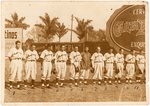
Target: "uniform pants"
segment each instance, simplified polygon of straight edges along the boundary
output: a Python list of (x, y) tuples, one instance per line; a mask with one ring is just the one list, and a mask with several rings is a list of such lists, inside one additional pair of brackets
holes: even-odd
[(12, 60), (10, 64), (10, 76), (9, 81), (13, 81), (12, 82), (14, 81), (16, 76), (17, 76), (17, 81), (21, 81), (22, 79), (22, 67), (23, 69), (22, 64), (22, 60)]
[(27, 61), (25, 65), (26, 75), (25, 76), (25, 80), (29, 80), (29, 79), (31, 75), (31, 77), (34, 81), (36, 79), (36, 75), (37, 71), (36, 68), (37, 70), (36, 61)]
[(113, 63), (106, 63), (106, 67), (107, 73), (106, 74), (108, 78), (112, 78), (113, 76)]
[(115, 64), (117, 65), (117, 70), (119, 70), (119, 73), (115, 75), (115, 77), (120, 78), (122, 77), (123, 73), (124, 66), (123, 63), (119, 63)]
[(81, 69), (81, 72), (80, 79), (88, 79), (89, 77), (89, 73), (90, 69)]
[(43, 67), (42, 74), (42, 78), (40, 79), (45, 80), (50, 80), (51, 73), (52, 67), (52, 63), (50, 62), (43, 62)]
[(145, 65), (143, 64), (138, 64), (138, 67), (142, 73), (143, 74), (144, 73)]
[(94, 66), (94, 71), (95, 69), (93, 79), (97, 79), (102, 80), (103, 74), (103, 64), (101, 63), (95, 63)]
[(58, 79), (63, 80), (65, 79), (66, 71), (66, 62), (58, 62), (56, 63), (57, 77)]
[(75, 65), (77, 68), (78, 66), (80, 71), (80, 63), (81, 62), (75, 62), (73, 65), (72, 63), (70, 69), (71, 67), (70, 71), (70, 75), (71, 73), (70, 79), (74, 80), (72, 79), (78, 79), (79, 77), (80, 72), (76, 72), (75, 69)]
[(135, 73), (135, 65), (133, 64), (127, 64), (126, 66), (127, 74), (126, 78), (128, 79), (131, 78), (132, 79)]

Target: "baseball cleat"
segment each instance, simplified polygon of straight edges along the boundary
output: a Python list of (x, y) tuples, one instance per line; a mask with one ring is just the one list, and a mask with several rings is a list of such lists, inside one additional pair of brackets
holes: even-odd
[(48, 84), (45, 86), (49, 88), (51, 86)]
[(25, 88), (27, 88), (27, 85), (24, 85)]
[(96, 81), (94, 81), (93, 84), (96, 84)]
[(82, 81), (78, 82), (81, 84), (82, 84)]
[(8, 87), (11, 89), (14, 87), (11, 85)]
[(105, 85), (107, 82), (108, 81), (104, 81)]
[(126, 80), (126, 84), (127, 83), (130, 81)]
[(35, 88), (34, 85), (31, 85), (31, 88), (34, 89)]
[(129, 83), (132, 84), (132, 80), (129, 80)]
[(78, 83), (75, 83), (75, 86), (78, 86)]
[(60, 84), (61, 88), (64, 84), (62, 83)]
[(20, 89), (20, 85), (17, 85), (17, 89)]
[(101, 82), (99, 80), (98, 85), (101, 85)]
[(117, 83), (117, 80), (115, 80), (115, 83)]
[(56, 83), (56, 87), (57, 86), (60, 84)]
[(121, 82), (122, 81), (118, 80), (118, 83), (121, 84)]
[(109, 85), (110, 84), (113, 82), (109, 81)]
[(84, 84), (87, 84), (87, 81), (84, 81)]

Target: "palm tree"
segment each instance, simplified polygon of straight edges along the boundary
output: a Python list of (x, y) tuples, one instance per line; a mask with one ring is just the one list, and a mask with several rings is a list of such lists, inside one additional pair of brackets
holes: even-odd
[(6, 22), (5, 27), (8, 28), (22, 28), (26, 30), (29, 26), (28, 24), (22, 22), (25, 20), (25, 17), (20, 17), (20, 20), (17, 13), (16, 12), (13, 14), (11, 14), (11, 18), (13, 18), (11, 20), (6, 18), (5, 21)]
[(81, 40), (87, 36), (88, 30), (89, 29), (93, 26), (88, 25), (93, 21), (91, 20), (87, 20), (83, 19), (81, 20), (76, 17), (75, 18), (78, 24), (76, 28), (76, 30), (71, 30), (74, 32), (78, 35), (80, 35), (77, 37)]
[(63, 22), (62, 24), (60, 23), (58, 23), (57, 26), (57, 32), (56, 33), (59, 38), (59, 43), (60, 41), (60, 40), (68, 31), (68, 27), (67, 29)]
[(43, 24), (35, 24), (35, 26), (37, 26), (43, 29), (42, 30), (43, 35), (42, 35), (46, 40), (48, 43), (48, 40), (53, 38), (57, 31), (57, 22), (58, 24), (57, 20), (60, 18), (56, 17), (53, 18), (51, 20), (49, 15), (48, 14), (48, 13), (45, 13), (45, 14), (44, 18), (43, 16), (39, 16), (40, 19), (42, 20)]

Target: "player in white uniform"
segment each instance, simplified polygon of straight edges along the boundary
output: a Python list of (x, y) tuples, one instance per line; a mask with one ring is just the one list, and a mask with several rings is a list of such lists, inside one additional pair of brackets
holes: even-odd
[(94, 75), (92, 79), (93, 79), (93, 83), (96, 83), (97, 78), (98, 80), (98, 84), (100, 85), (102, 81), (103, 76), (104, 62), (104, 58), (102, 54), (100, 53), (101, 49), (100, 47), (97, 47), (97, 52), (94, 53), (91, 58), (92, 62), (92, 66), (94, 69)]
[(55, 63), (57, 74), (56, 83), (57, 87), (59, 84), (60, 81), (60, 86), (63, 86), (66, 73), (66, 63), (68, 59), (68, 55), (65, 50), (65, 46), (62, 46), (61, 49), (61, 51), (57, 51), (55, 54)]
[(31, 80), (32, 78), (31, 83), (31, 87), (34, 88), (34, 84), (36, 77), (37, 69), (36, 62), (39, 58), (37, 51), (35, 50), (36, 46), (33, 44), (32, 44), (30, 49), (25, 52), (25, 57), (24, 55), (26, 63), (25, 66), (26, 75), (25, 76), (25, 87), (27, 87), (27, 82), (29, 79), (31, 75)]
[(135, 73), (135, 62), (136, 58), (135, 54), (135, 50), (131, 50), (132, 53), (127, 55), (125, 59), (126, 63), (127, 61), (126, 68), (127, 73), (126, 78), (126, 83), (130, 82), (131, 84), (132, 82), (132, 80)]
[(16, 45), (14, 49), (13, 47), (8, 54), (8, 55), (10, 62), (10, 76), (9, 80), (10, 84), (10, 88), (13, 88), (13, 84), (16, 76), (17, 76), (17, 88), (19, 89), (20, 88), (20, 84), (22, 79), (22, 67), (23, 69), (22, 64), (23, 54), (23, 50), (21, 48), (21, 42), (20, 41), (16, 41), (15, 44)]
[(46, 87), (50, 88), (48, 87), (50, 87), (49, 82), (50, 84), (50, 80), (52, 68), (52, 60), (54, 59), (54, 55), (51, 48), (53, 48), (49, 45), (48, 44), (45, 48), (45, 49), (41, 54), (40, 58), (42, 58), (42, 77), (41, 78), (42, 88), (45, 87), (46, 84)]
[(75, 86), (78, 86), (78, 81), (80, 70), (80, 63), (82, 58), (80, 52), (78, 51), (78, 47), (77, 46), (73, 49), (75, 50), (71, 52), (69, 57), (71, 62), (71, 70), (70, 71), (71, 75), (70, 79), (75, 81)]
[[(136, 58), (138, 68), (142, 75), (144, 74), (145, 66), (145, 57), (143, 49), (142, 51), (141, 49), (140, 54), (137, 55)], [(139, 74), (136, 79), (136, 82), (140, 83), (141, 82), (141, 78), (142, 76), (138, 73)]]
[(111, 80), (112, 80), (114, 70), (113, 72), (113, 66), (115, 58), (114, 53), (113, 55), (113, 50), (114, 49), (110, 48), (109, 53), (105, 53), (104, 57), (105, 59), (106, 68), (107, 74), (106, 72), (107, 77), (106, 76), (105, 82), (106, 84), (107, 80), (106, 79), (108, 79), (109, 84), (113, 83), (112, 82)]
[(121, 83), (121, 79), (123, 74), (124, 66), (124, 53), (123, 55), (124, 51), (125, 50), (121, 49), (120, 48), (119, 53), (118, 52), (115, 56), (116, 67), (117, 65), (116, 72), (117, 72), (115, 76), (115, 83), (118, 83), (116, 82)]

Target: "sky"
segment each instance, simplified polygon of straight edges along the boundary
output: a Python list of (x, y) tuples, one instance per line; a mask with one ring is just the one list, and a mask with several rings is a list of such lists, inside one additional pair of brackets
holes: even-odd
[[(121, 2), (71, 2), (67, 1), (69, 2), (3, 2), (2, 5), (3, 12), (2, 14), (4, 18), (10, 19), (12, 13), (17, 12), (19, 16), (25, 16), (26, 18), (24, 22), (25, 22), (30, 25), (30, 29), (29, 27), (25, 32), (24, 30), (24, 39), (27, 39), (27, 35), (26, 33), (37, 23), (41, 23), (41, 21), (39, 18), (39, 16), (45, 16), (43, 15), (47, 12), (50, 16), (51, 18), (55, 17), (59, 17), (59, 22), (63, 22), (66, 26), (66, 27), (70, 28), (71, 26), (71, 16), (72, 14), (80, 19), (88, 19), (93, 20), (90, 25), (92, 25), (93, 26), (95, 30), (101, 29), (106, 30), (106, 24), (108, 20), (115, 10), (119, 8), (123, 5), (129, 4), (133, 4), (132, 3), (123, 1)], [(70, 41), (70, 32), (69, 32), (60, 40), (63, 41)], [(74, 32), (73, 35), (73, 41), (78, 41), (77, 35)], [(74, 30), (77, 25), (77, 23), (74, 18), (73, 24), (73, 28)], [(55, 36), (54, 41), (58, 41), (58, 38), (56, 37)]]

